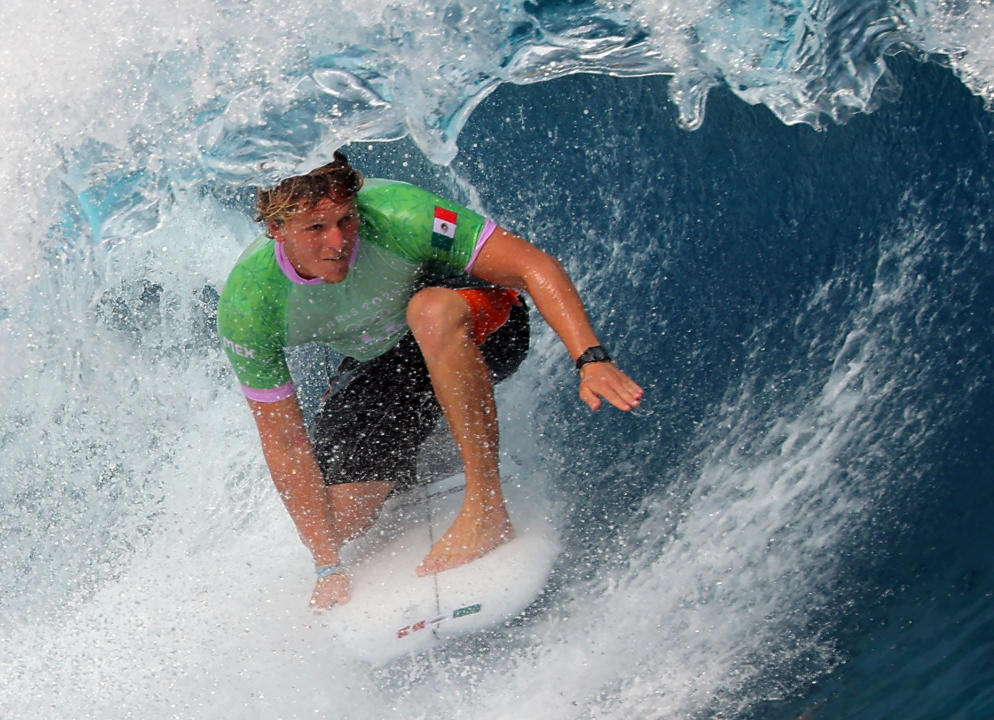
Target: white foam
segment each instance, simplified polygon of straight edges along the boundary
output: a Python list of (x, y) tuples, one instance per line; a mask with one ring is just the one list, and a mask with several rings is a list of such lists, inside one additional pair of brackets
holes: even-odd
[[(699, 89), (717, 77), (793, 80), (787, 71), (750, 63), (760, 46), (738, 45), (708, 56), (690, 33), (723, 4), (635, 4), (633, 18), (647, 26), (656, 55), (633, 57), (616, 38), (591, 43), (578, 28), (543, 28), (543, 43), (507, 59), (509, 28), (538, 23), (513, 9), (450, 16), (448, 7), (380, 2), (357, 13), (344, 3), (128, 2), (92, 3), (7, 1), (0, 30), (2, 102), (0, 305), (3, 468), (0, 509), (0, 677), (0, 716), (21, 718), (80, 717), (310, 717), (330, 709), (352, 717), (622, 717), (690, 714), (745, 687), (756, 674), (749, 660), (769, 650), (787, 663), (813, 653), (829, 668), (833, 649), (819, 637), (798, 638), (783, 630), (804, 626), (806, 593), (833, 572), (822, 559), (863, 505), (839, 480), (837, 461), (856, 437), (878, 438), (876, 400), (895, 391), (883, 381), (901, 347), (901, 328), (888, 325), (892, 303), (916, 291), (915, 248), (892, 239), (867, 311), (809, 353), (816, 360), (828, 347), (839, 354), (823, 376), (816, 373), (771, 416), (764, 413), (759, 372), (731, 391), (725, 412), (700, 429), (699, 450), (684, 462), (674, 495), (655, 496), (638, 527), (619, 529), (616, 542), (632, 546), (631, 560), (570, 584), (534, 622), (477, 641), (496, 649), (462, 646), (378, 672), (340, 660), (335, 648), (315, 639), (306, 611), (309, 565), (267, 478), (250, 418), (218, 349), (200, 335), (203, 311), (196, 294), (206, 285), (218, 288), (253, 227), (243, 215), (196, 196), (199, 182), (235, 183), (312, 161), (338, 142), (408, 131), (432, 158), (450, 158), (462, 114), (498, 80), (526, 82), (577, 70), (680, 72), (673, 94), (689, 126), (701, 113)], [(288, 107), (301, 98), (302, 66), (319, 56), (357, 50), (349, 59), (367, 70), (354, 113), (314, 123), (318, 134), (300, 147), (277, 143), (260, 123), (266, 107)], [(982, 1), (922, 32), (922, 48), (953, 54), (955, 66), (974, 91), (990, 99), (990, 8)], [(148, 192), (106, 225), (67, 237), (52, 231), (78, 196), (118, 172), (148, 172)], [(512, 401), (506, 437), (521, 466), (535, 461), (531, 422), (542, 392), (563, 352), (545, 333)], [(282, 156), (268, 169), (233, 153), (206, 161), (200, 143), (230, 131)], [(712, 17), (711, 51), (731, 40)], [(910, 417), (900, 426), (912, 446), (920, 423)], [(602, 567), (580, 547), (569, 563)], [(812, 300), (811, 315), (833, 295), (828, 288)], [(228, 107), (218, 124), (197, 118)]]

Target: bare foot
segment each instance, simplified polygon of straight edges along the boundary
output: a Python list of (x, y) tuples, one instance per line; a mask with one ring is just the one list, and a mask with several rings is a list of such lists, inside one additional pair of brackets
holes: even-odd
[(437, 573), (466, 564), (481, 557), (514, 537), (514, 531), (505, 508), (501, 506), (480, 515), (463, 509), (443, 537), (437, 541), (416, 571), (419, 577)]

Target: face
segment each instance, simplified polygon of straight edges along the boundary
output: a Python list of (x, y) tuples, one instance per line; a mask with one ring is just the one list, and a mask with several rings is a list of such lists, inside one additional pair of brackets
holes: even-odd
[(300, 275), (306, 278), (319, 278), (329, 283), (338, 283), (345, 279), (349, 271), (349, 262), (358, 237), (359, 225), (358, 211), (354, 199), (341, 203), (325, 197), (314, 206), (296, 213), (283, 224), (269, 223), (270, 232), (277, 242), (283, 243), (287, 257)]

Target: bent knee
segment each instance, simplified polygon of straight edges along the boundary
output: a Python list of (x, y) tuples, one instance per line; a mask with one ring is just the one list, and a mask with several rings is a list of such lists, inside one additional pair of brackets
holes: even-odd
[(440, 287), (428, 287), (417, 292), (408, 303), (406, 315), (408, 324), (419, 343), (436, 339), (441, 342), (449, 342), (457, 335), (468, 335), (471, 325), (470, 309), (462, 297), (456, 290)]

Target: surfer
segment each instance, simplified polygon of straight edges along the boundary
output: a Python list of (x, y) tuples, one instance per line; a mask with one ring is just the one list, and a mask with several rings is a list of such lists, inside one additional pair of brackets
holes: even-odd
[[(504, 504), (498, 467), (498, 430), (493, 384), (515, 371), (528, 349), (528, 313), (521, 292), (527, 294), (564, 343), (580, 374), (579, 396), (595, 411), (605, 401), (626, 412), (638, 406), (644, 391), (614, 364), (597, 339), (574, 285), (558, 262), (532, 244), (466, 208), (405, 183), (366, 178), (338, 151), (332, 163), (258, 193), (258, 219), (268, 230), (240, 256), (222, 292), (218, 320), (220, 338), (251, 407), (272, 479), (316, 565), (317, 578), (310, 604), (320, 609), (349, 601), (350, 581), (338, 558), (341, 545), (370, 528), (388, 494), (415, 481), (416, 453), (442, 414), (447, 420), (464, 466), (467, 488), (459, 515), (416, 569), (419, 575), (437, 573), (475, 560), (513, 537), (513, 527)], [(308, 433), (283, 349), (312, 341), (324, 342), (345, 356)]]

